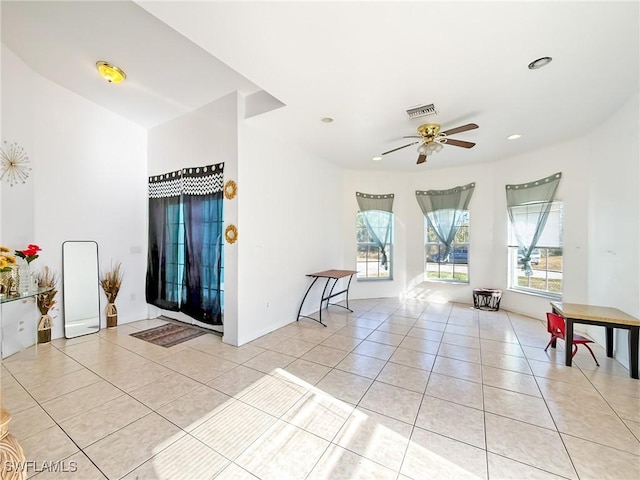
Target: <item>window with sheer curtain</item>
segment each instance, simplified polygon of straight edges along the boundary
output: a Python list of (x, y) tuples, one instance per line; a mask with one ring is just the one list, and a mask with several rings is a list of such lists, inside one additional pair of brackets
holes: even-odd
[(511, 289), (543, 294), (556, 299), (562, 294), (562, 203), (555, 200), (555, 196), (562, 174), (559, 172), (544, 178), (522, 184), (506, 185), (507, 210), (509, 221), (509, 285)]
[(424, 215), (425, 233), (424, 237), (425, 247), (425, 280), (432, 280), (469, 283), (469, 270), (468, 266), (469, 250), (469, 213), (468, 208), (476, 183), (471, 183), (444, 190), (438, 190), (416, 191), (416, 199)]
[[(509, 253), (510, 285), (512, 289), (544, 294), (555, 298), (561, 295), (562, 291), (563, 269), (563, 245), (562, 238), (563, 216), (563, 202), (556, 201), (551, 203), (545, 224), (530, 255), (531, 275), (526, 275), (523, 265), (523, 259), (526, 253), (519, 245), (511, 221), (509, 225)], [(538, 218), (543, 207), (540, 203), (513, 207), (513, 221), (519, 225), (522, 231), (531, 232), (535, 231)]]
[(425, 237), (425, 268), (426, 280), (437, 280), (467, 283), (469, 282), (469, 268), (468, 264), (469, 256), (469, 214), (468, 209), (460, 212), (458, 220), (458, 227), (450, 244), (451, 248), (447, 258), (447, 247), (439, 238), (432, 224), (425, 218), (424, 224), (425, 228), (424, 239)]
[(359, 207), (359, 211), (356, 217), (356, 234), (357, 244), (356, 261), (357, 279), (372, 279), (388, 280), (392, 279), (393, 251), (393, 227), (394, 217), (392, 210), (394, 194), (369, 194), (356, 192), (356, 197)]

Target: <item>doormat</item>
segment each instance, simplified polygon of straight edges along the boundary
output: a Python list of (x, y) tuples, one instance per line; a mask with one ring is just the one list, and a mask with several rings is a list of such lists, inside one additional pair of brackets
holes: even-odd
[(168, 348), (207, 333), (201, 330), (187, 326), (178, 325), (170, 323), (142, 331), (130, 334), (132, 336), (160, 346)]

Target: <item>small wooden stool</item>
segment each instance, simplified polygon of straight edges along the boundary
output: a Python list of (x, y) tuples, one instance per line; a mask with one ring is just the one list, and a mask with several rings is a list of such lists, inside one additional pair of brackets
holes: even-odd
[(500, 304), (502, 294), (502, 290), (485, 288), (473, 289), (473, 296), (474, 308), (483, 310), (498, 311)]

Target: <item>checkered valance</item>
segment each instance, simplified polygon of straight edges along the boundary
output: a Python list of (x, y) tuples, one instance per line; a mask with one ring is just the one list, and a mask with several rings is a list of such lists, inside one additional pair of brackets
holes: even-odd
[(220, 163), (206, 166), (186, 168), (163, 174), (149, 177), (149, 188), (148, 192), (149, 198), (166, 198), (179, 196), (183, 194), (192, 195), (207, 195), (215, 193), (222, 192), (224, 180), (224, 163)]

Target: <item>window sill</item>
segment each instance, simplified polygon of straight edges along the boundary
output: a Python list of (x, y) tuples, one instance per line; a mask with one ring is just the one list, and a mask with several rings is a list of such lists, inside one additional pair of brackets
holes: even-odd
[(562, 294), (556, 294), (548, 292), (538, 292), (530, 290), (519, 289), (513, 288), (506, 289), (511, 292), (537, 297), (543, 298), (555, 301), (562, 301)]
[(424, 282), (433, 283), (449, 284), (456, 285), (464, 285), (468, 286), (470, 284), (469, 281), (451, 280), (443, 279), (439, 279), (427, 278), (429, 279), (424, 279)]
[(387, 281), (391, 281), (394, 279), (391, 277), (381, 277), (379, 278), (356, 278), (357, 283), (358, 282), (376, 282)]

